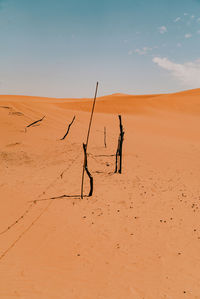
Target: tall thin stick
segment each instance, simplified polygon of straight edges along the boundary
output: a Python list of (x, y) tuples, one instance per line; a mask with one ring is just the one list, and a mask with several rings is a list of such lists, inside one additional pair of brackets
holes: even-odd
[(106, 148), (107, 147), (106, 138), (106, 127), (104, 127), (104, 147)]
[(124, 139), (124, 132), (122, 124), (121, 115), (117, 116), (119, 117), (120, 129), (120, 141), (119, 150), (120, 160), (119, 171), (118, 171), (121, 175), (122, 171), (122, 147)]
[[(87, 156), (87, 150), (89, 139), (91, 127), (94, 111), (96, 100), (97, 93), (98, 87), (98, 81), (96, 84), (95, 96), (94, 97), (92, 109), (90, 118), (88, 130), (86, 142), (85, 147), (85, 152)], [(85, 165), (85, 159), (84, 161), (82, 175), (81, 191), (81, 199), (83, 199), (83, 189), (84, 181)]]

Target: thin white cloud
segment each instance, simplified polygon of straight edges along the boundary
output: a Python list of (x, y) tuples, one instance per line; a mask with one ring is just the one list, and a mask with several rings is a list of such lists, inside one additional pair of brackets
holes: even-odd
[(191, 19), (194, 19), (196, 17), (193, 15), (191, 15)]
[(163, 34), (167, 32), (167, 30), (166, 26), (162, 26), (158, 28), (160, 33)]
[(188, 33), (186, 33), (184, 37), (187, 39), (192, 37), (192, 34)]
[(157, 64), (160, 67), (170, 72), (173, 77), (177, 79), (181, 82), (183, 86), (191, 88), (199, 87), (200, 85), (200, 59), (193, 62), (190, 62), (182, 64), (175, 63), (171, 61), (167, 58), (153, 57), (153, 62)]
[(181, 19), (181, 17), (177, 17), (174, 21), (175, 23), (180, 21)]
[(177, 43), (177, 47), (182, 47), (182, 44), (181, 43)]
[(187, 16), (188, 14), (189, 13), (184, 13), (184, 16)]
[(197, 34), (200, 34), (200, 30), (199, 31), (198, 29)]
[(141, 49), (137, 49), (139, 48), (135, 49), (135, 51), (134, 52), (140, 55), (144, 55), (148, 54), (148, 52), (152, 51), (152, 48), (148, 47), (144, 47)]

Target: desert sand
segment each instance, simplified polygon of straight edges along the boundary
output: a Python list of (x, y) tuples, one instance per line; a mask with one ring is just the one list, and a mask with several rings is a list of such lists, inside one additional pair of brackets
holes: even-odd
[[(0, 96), (0, 293), (0, 298), (46, 299), (165, 299), (200, 298), (200, 216), (199, 212), (200, 194), (199, 190), (200, 168), (200, 89), (171, 94), (142, 96), (118, 94), (97, 98), (88, 151), (88, 166), (94, 178), (94, 193), (92, 197), (81, 199), (76, 197), (49, 199), (63, 195), (79, 195), (80, 191), (83, 157), (82, 143), (86, 141), (86, 137), (92, 103), (92, 99), (62, 99), (21, 96)], [(116, 150), (119, 132), (118, 114), (121, 114), (125, 133), (123, 148), (123, 174), (114, 174)], [(61, 139), (75, 114), (76, 118), (65, 141)], [(44, 120), (35, 126), (25, 129), (27, 125), (45, 116)], [(107, 148), (104, 147), (104, 126), (107, 131)], [(89, 188), (87, 176), (83, 192), (87, 195)]]

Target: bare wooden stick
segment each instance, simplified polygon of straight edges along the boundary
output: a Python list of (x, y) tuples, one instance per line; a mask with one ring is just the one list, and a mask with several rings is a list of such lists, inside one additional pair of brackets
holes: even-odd
[[(122, 147), (124, 139), (124, 132), (121, 119), (121, 115), (118, 115), (119, 119), (120, 133), (118, 140), (118, 145), (116, 153), (116, 162), (115, 173), (122, 173)], [(118, 167), (118, 157), (119, 159), (119, 170)]]
[(119, 117), (120, 127), (120, 137), (119, 152), (120, 160), (119, 171), (118, 171), (121, 175), (122, 171), (122, 147), (124, 139), (124, 132), (122, 124), (121, 115), (117, 116)]
[(27, 126), (25, 127), (27, 128), (32, 126), (37, 123), (42, 121), (45, 117), (44, 115), (42, 118), (36, 121), (35, 121)]
[(118, 139), (118, 144), (116, 153), (115, 157), (116, 155), (116, 160), (115, 173), (117, 173), (118, 169), (118, 159), (119, 155), (120, 141), (120, 136)]
[[(91, 127), (94, 111), (96, 100), (97, 93), (98, 87), (98, 81), (96, 84), (95, 96), (94, 97), (92, 109), (90, 118), (88, 130), (86, 142), (85, 146), (86, 156), (87, 154), (87, 150), (89, 139)], [(82, 177), (81, 190), (81, 197), (83, 200), (83, 191), (84, 181), (85, 165), (83, 165)]]
[(88, 195), (88, 197), (92, 196), (93, 192), (93, 178), (91, 174), (88, 169), (87, 160), (86, 144), (83, 143), (84, 157), (84, 168), (90, 180), (90, 191)]
[(59, 140), (64, 140), (68, 134), (71, 126), (73, 123), (75, 119), (75, 116), (74, 116), (71, 122), (68, 126), (68, 128), (66, 134)]
[(105, 149), (107, 147), (106, 138), (106, 127), (104, 127), (104, 143)]

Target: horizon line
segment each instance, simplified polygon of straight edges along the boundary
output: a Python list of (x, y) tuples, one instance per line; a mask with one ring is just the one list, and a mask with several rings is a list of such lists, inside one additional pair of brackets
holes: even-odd
[[(97, 98), (99, 98), (111, 96), (116, 96), (120, 95), (125, 96), (150, 96), (161, 95), (174, 94), (189, 91), (194, 91), (200, 89), (200, 87), (198, 88), (186, 89), (173, 92), (165, 93), (167, 92), (160, 93), (156, 93), (134, 94), (120, 93), (120, 92), (109, 94), (104, 95), (100, 96), (97, 96)], [(0, 97), (5, 96), (23, 97), (43, 98), (50, 99), (91, 99), (94, 97), (56, 97), (44, 96), (34, 95), (30, 95), (24, 94), (26, 95), (20, 94), (0, 94)]]

